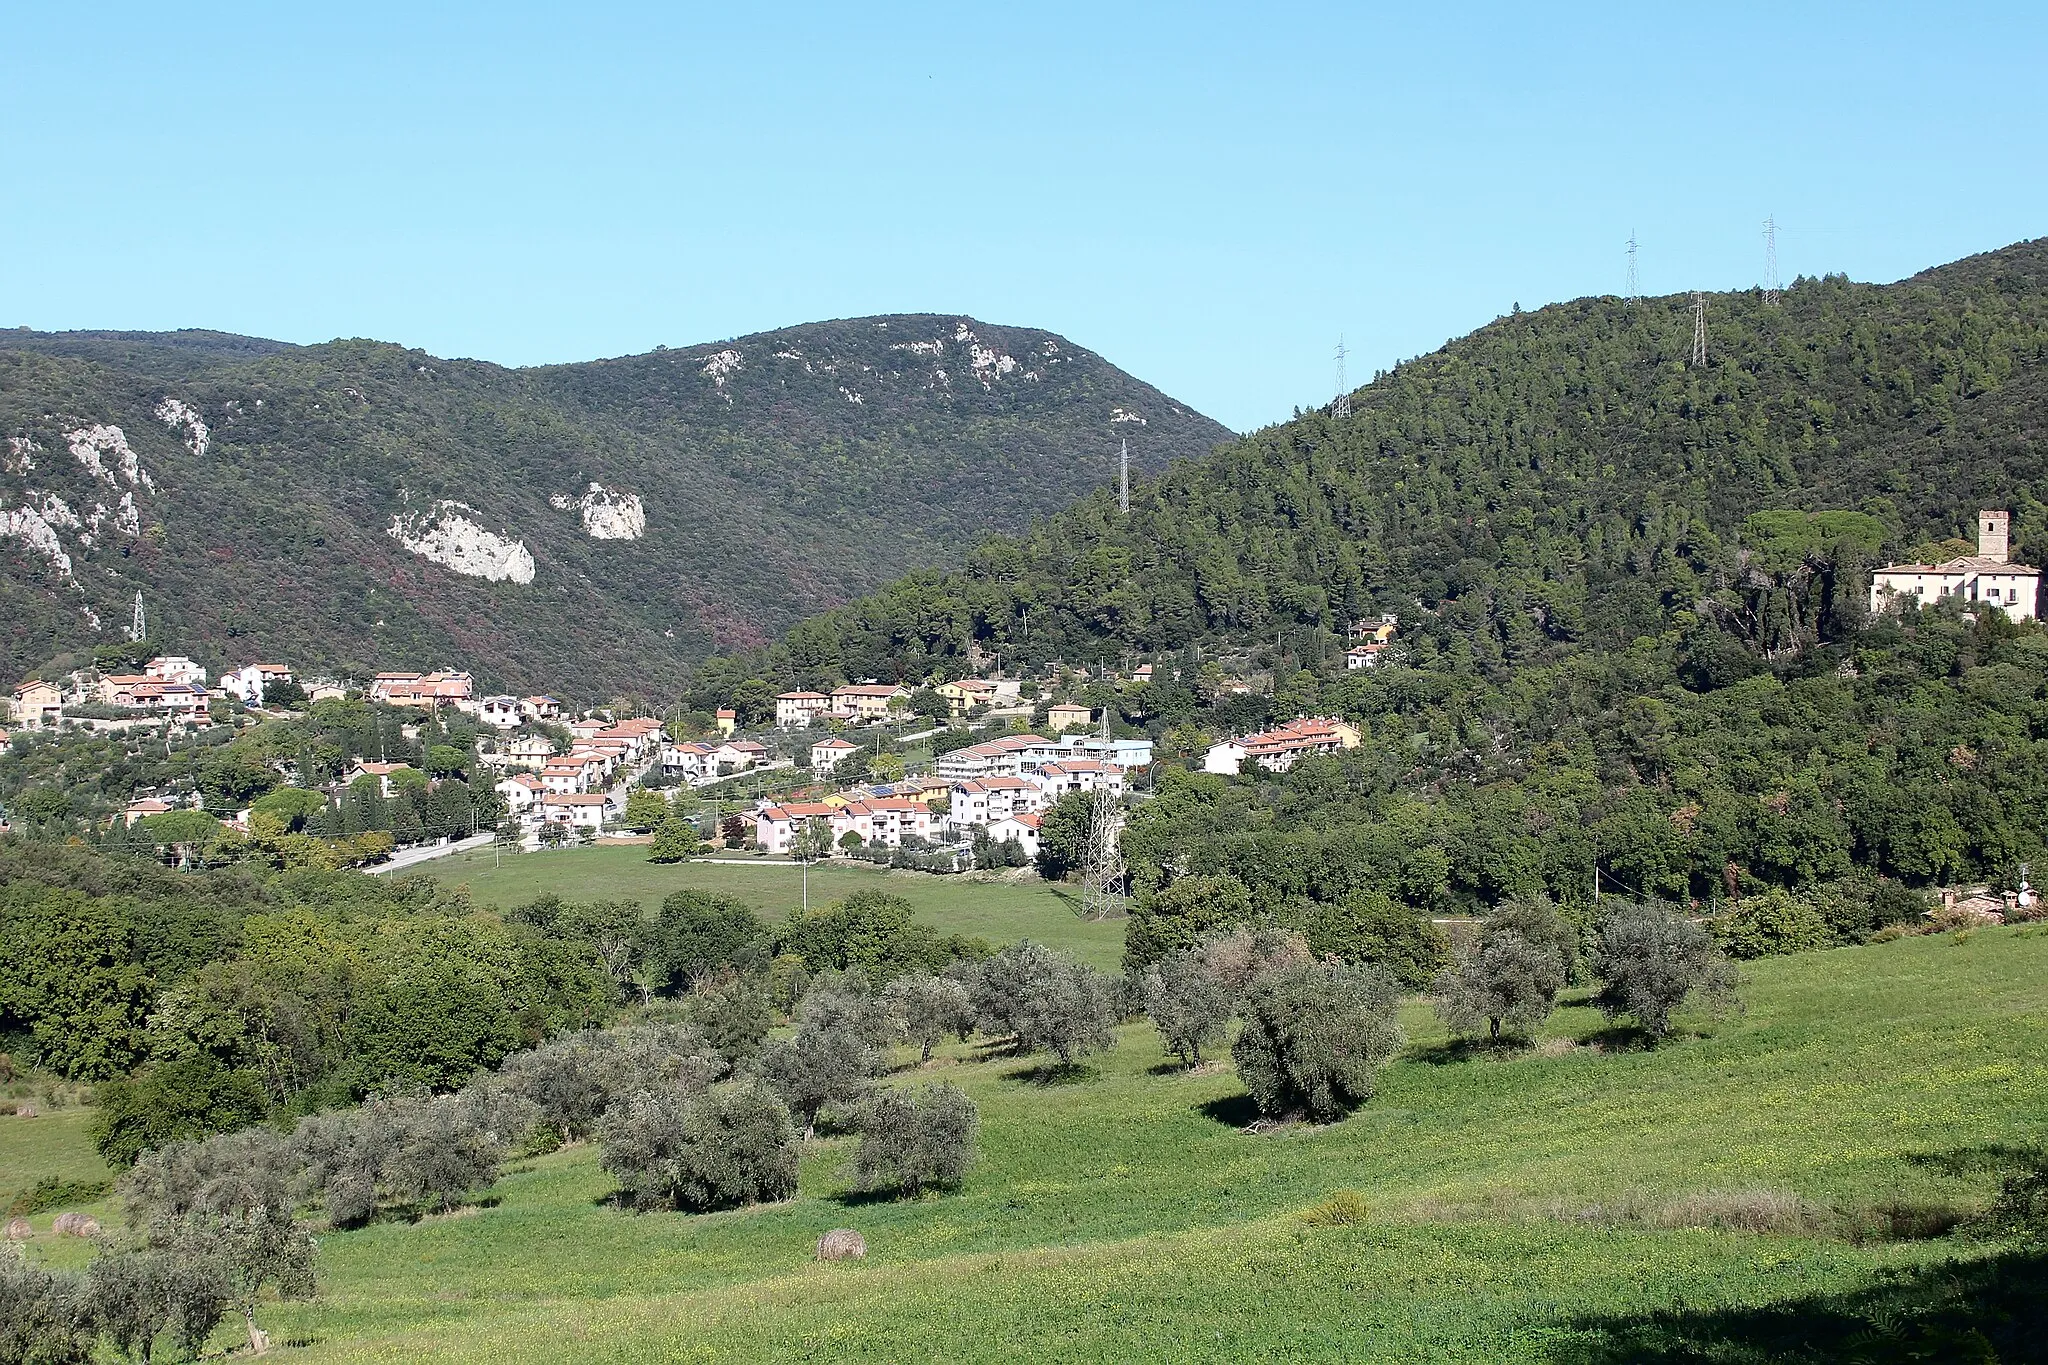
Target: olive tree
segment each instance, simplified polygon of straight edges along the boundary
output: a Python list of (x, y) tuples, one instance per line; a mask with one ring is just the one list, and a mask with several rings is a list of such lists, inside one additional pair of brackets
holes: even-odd
[(861, 1188), (870, 1191), (892, 1187), (911, 1197), (930, 1187), (957, 1188), (973, 1160), (979, 1119), (976, 1105), (960, 1088), (943, 1082), (906, 1089), (886, 1089), (877, 1093), (863, 1111), (860, 1123), (861, 1137), (853, 1163), (854, 1175)]
[(1379, 1069), (1397, 1053), (1405, 1040), (1397, 1020), (1398, 984), (1382, 969), (1330, 961), (1293, 967), (1269, 974), (1253, 982), (1243, 1001), (1244, 1025), (1232, 1049), (1240, 1076), (1262, 1113), (1276, 1117), (1305, 1116), (1324, 1121), (1335, 1119), (1372, 1096)]
[(1436, 1009), (1447, 1026), (1457, 1033), (1473, 1033), (1485, 1028), (1492, 1039), (1500, 1038), (1503, 1026), (1519, 1031), (1531, 1031), (1552, 1013), (1557, 996), (1569, 978), (1572, 960), (1571, 932), (1546, 900), (1505, 904), (1487, 919), (1475, 941), (1454, 966), (1438, 977)]
[(974, 1014), (968, 989), (962, 982), (946, 977), (916, 974), (899, 977), (883, 991), (883, 1000), (900, 1036), (920, 1047), (922, 1062), (929, 1062), (936, 1044), (964, 1028), (971, 1032)]
[(1099, 972), (1026, 939), (1003, 950), (984, 963), (976, 996), (977, 1013), (992, 1033), (1013, 1035), (1019, 1052), (1046, 1051), (1053, 1054), (1059, 1066), (1066, 1069), (1087, 1053), (1107, 1049), (1113, 1042), (1112, 1028), (1118, 1015), (1118, 991), (1114, 982)]
[(1201, 1063), (1203, 1045), (1221, 1040), (1233, 1008), (1233, 995), (1213, 970), (1203, 949), (1192, 947), (1174, 950), (1148, 968), (1138, 987), (1146, 1014), (1157, 1028), (1166, 1047), (1190, 1067)]
[(1603, 987), (1595, 1003), (1611, 1018), (1628, 1017), (1655, 1039), (1670, 1033), (1672, 1013), (1689, 999), (1715, 1008), (1731, 1003), (1737, 975), (1705, 930), (1663, 903), (1629, 903), (1607, 915), (1600, 924), (1597, 968)]
[(790, 1113), (769, 1089), (754, 1078), (742, 1078), (693, 1095), (678, 1087), (635, 1093), (607, 1117), (601, 1137), (601, 1167), (619, 1179), (623, 1201), (640, 1209), (668, 1207), (700, 1210), (779, 1200), (795, 1193), (798, 1159)]

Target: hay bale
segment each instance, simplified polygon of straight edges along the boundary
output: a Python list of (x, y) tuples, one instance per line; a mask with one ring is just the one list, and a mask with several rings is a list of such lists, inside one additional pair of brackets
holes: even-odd
[(5, 1229), (5, 1239), (10, 1242), (19, 1242), (29, 1240), (33, 1235), (33, 1226), (25, 1217), (13, 1217), (7, 1223)]
[(88, 1215), (72, 1212), (67, 1212), (57, 1216), (53, 1223), (53, 1231), (56, 1235), (86, 1238), (96, 1235), (101, 1231), (101, 1226), (96, 1219)]
[(14, 1112), (17, 1118), (34, 1118), (39, 1116), (38, 1106), (31, 1102), (21, 1102), (16, 1105)]
[(822, 1261), (833, 1261), (864, 1258), (867, 1251), (864, 1239), (859, 1232), (849, 1229), (833, 1229), (822, 1235), (818, 1241), (816, 1250), (817, 1258)]

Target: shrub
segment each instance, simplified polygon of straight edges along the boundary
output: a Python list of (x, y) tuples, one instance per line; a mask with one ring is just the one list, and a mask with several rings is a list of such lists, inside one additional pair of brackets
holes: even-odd
[(854, 1175), (863, 1190), (891, 1187), (913, 1197), (929, 1187), (957, 1188), (974, 1157), (979, 1110), (960, 1088), (942, 1082), (913, 1088), (880, 1091), (862, 1112), (860, 1141), (854, 1160)]
[(1232, 1049), (1239, 1073), (1262, 1113), (1277, 1117), (1305, 1114), (1319, 1120), (1335, 1119), (1372, 1096), (1378, 1069), (1400, 1049), (1404, 1039), (1397, 1021), (1398, 986), (1385, 970), (1329, 962), (1297, 967), (1266, 976), (1252, 986), (1244, 1002), (1245, 1024)]
[(54, 1176), (46, 1176), (14, 1198), (6, 1211), (10, 1216), (34, 1214), (66, 1204), (90, 1203), (104, 1195), (112, 1186), (110, 1180), (67, 1180)]
[(1100, 973), (1027, 939), (1001, 951), (984, 964), (976, 999), (977, 1011), (993, 1032), (1013, 1034), (1020, 1051), (1050, 1051), (1062, 1067), (1070, 1067), (1083, 1055), (1108, 1048), (1113, 1040), (1111, 1030), (1117, 1016), (1117, 992), (1113, 983)]
[(1324, 1200), (1304, 1212), (1302, 1220), (1312, 1226), (1344, 1226), (1362, 1224), (1370, 1221), (1370, 1207), (1364, 1195), (1355, 1190), (1341, 1189), (1334, 1192)]
[(1208, 957), (1200, 948), (1182, 948), (1170, 953), (1148, 969), (1139, 987), (1144, 1010), (1160, 1033), (1164, 1045), (1187, 1065), (1200, 1064), (1204, 1045), (1221, 1039), (1234, 1005), (1231, 992), (1210, 968)]
[(1747, 897), (1712, 924), (1712, 935), (1731, 958), (1746, 960), (1831, 946), (1835, 938), (1828, 924), (1813, 906), (1782, 889), (1774, 888), (1760, 895)]
[(1716, 1006), (1732, 1000), (1736, 976), (1705, 930), (1660, 903), (1636, 903), (1614, 911), (1601, 922), (1598, 970), (1604, 985), (1596, 1002), (1610, 1018), (1628, 1016), (1654, 1038), (1669, 1034), (1671, 1013), (1690, 998)]
[(784, 1199), (795, 1192), (798, 1157), (788, 1109), (760, 1082), (749, 1079), (719, 1085), (696, 1097), (674, 1090), (638, 1092), (607, 1119), (602, 1139), (601, 1166), (620, 1180), (625, 1201), (638, 1208), (709, 1209)]
[(964, 1029), (971, 1031), (974, 1013), (968, 989), (960, 980), (915, 973), (897, 979), (883, 992), (883, 1000), (900, 1036), (920, 1047), (921, 1061), (929, 1062), (937, 1042)]
[(1448, 946), (1442, 934), (1424, 913), (1377, 890), (1355, 893), (1342, 903), (1317, 905), (1303, 923), (1303, 933), (1311, 949), (1319, 955), (1334, 955), (1351, 963), (1377, 965), (1391, 974), (1400, 984), (1411, 989), (1423, 990), (1448, 963)]

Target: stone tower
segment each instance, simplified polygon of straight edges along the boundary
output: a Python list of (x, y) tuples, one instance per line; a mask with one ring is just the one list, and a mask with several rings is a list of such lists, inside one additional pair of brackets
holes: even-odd
[(1978, 557), (2004, 562), (2009, 558), (2009, 513), (2004, 510), (1985, 509), (1978, 512)]

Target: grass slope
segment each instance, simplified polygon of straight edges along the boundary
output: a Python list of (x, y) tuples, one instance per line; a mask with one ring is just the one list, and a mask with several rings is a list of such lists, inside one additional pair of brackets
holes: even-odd
[[(799, 866), (765, 861), (664, 865), (648, 862), (644, 846), (615, 846), (495, 857), (490, 850), (454, 855), (424, 865), (421, 870), (447, 881), (468, 886), (478, 901), (505, 909), (551, 891), (568, 899), (635, 899), (651, 907), (676, 890), (693, 889), (735, 896), (775, 923), (801, 905), (804, 874)], [(945, 932), (982, 936), (998, 946), (1027, 937), (1045, 943), (1104, 970), (1118, 970), (1123, 947), (1122, 924), (1084, 921), (1078, 914), (1078, 897), (1068, 888), (1033, 878), (1018, 882), (974, 880), (876, 868), (866, 864), (843, 863), (810, 869), (810, 903), (814, 909), (863, 889), (879, 889), (910, 901), (916, 918)]]
[[(269, 1310), (281, 1335), (304, 1342), (307, 1361), (794, 1359), (1604, 1359), (1646, 1354), (1645, 1315), (1670, 1311), (1724, 1333), (1766, 1304), (1862, 1291), (1880, 1271), (1940, 1268), (1977, 1248), (1940, 1242), (1858, 1245), (1814, 1238), (1604, 1226), (1566, 1214), (1707, 1192), (1775, 1188), (1824, 1206), (1865, 1207), (1895, 1199), (1982, 1202), (1992, 1179), (1969, 1160), (1989, 1144), (2048, 1138), (2048, 932), (1998, 930), (1767, 961), (1749, 967), (1743, 1014), (1655, 1052), (1596, 1052), (1602, 1021), (1583, 1006), (1559, 1012), (1542, 1049), (1506, 1059), (1458, 1060), (1419, 1005), (1409, 1011), (1414, 1043), (1368, 1106), (1344, 1124), (1271, 1136), (1245, 1134), (1242, 1089), (1227, 1069), (1192, 1076), (1165, 1069), (1152, 1031), (1134, 1025), (1081, 1081), (1040, 1086), (1017, 1060), (964, 1050), (939, 1065), (983, 1106), (983, 1160), (960, 1194), (910, 1203), (867, 1203), (846, 1194), (847, 1139), (816, 1143), (805, 1160), (799, 1198), (777, 1207), (707, 1216), (617, 1214), (600, 1203), (610, 1184), (584, 1147), (509, 1172), (487, 1210), (322, 1238), (323, 1299)], [(1359, 1227), (1310, 1229), (1295, 1214), (1341, 1186), (1364, 1191), (1374, 1216)], [(842, 1224), (863, 1230), (872, 1255), (858, 1268), (812, 1265), (811, 1239)]]

